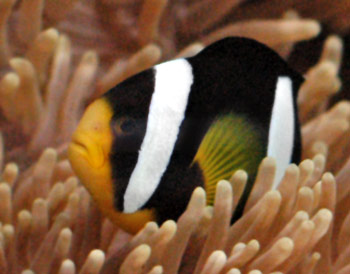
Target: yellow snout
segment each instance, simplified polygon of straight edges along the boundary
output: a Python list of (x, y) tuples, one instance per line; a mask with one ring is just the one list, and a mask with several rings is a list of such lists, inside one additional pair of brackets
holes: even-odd
[(88, 190), (104, 215), (108, 217), (117, 225), (128, 232), (135, 233), (139, 231), (147, 222), (155, 219), (153, 210), (143, 210), (130, 214), (125, 214), (116, 210), (114, 203), (114, 193), (111, 170), (111, 165), (109, 157), (112, 145), (112, 134), (110, 124), (113, 113), (111, 106), (103, 97), (92, 103), (87, 109), (72, 137), (72, 141), (68, 150), (68, 156), (73, 169), (81, 181)]
[(90, 188), (90, 182), (86, 182), (93, 178), (105, 179), (110, 177), (110, 170), (106, 169), (109, 165), (108, 161), (112, 140), (111, 130), (109, 125), (112, 115), (112, 111), (108, 103), (103, 99), (99, 99), (93, 103), (88, 107), (72, 137), (72, 141), (69, 147), (68, 156), (74, 170), (88, 188)]
[(106, 214), (106, 210), (113, 207), (113, 192), (111, 176), (111, 166), (109, 160), (109, 154), (112, 142), (112, 136), (109, 124), (112, 116), (112, 111), (108, 102), (103, 99), (99, 99), (94, 102), (88, 107), (72, 137), (72, 141), (68, 150), (68, 156), (73, 169), (81, 181), (88, 190), (101, 209)]

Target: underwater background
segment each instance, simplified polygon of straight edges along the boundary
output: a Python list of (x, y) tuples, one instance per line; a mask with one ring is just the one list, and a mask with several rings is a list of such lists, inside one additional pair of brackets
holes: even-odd
[[(0, 273), (231, 273), (304, 273), (350, 273), (350, 80), (350, 19), (350, 1), (204, 0), (99, 0), (0, 0)], [(230, 217), (247, 180), (245, 171), (236, 172), (229, 182), (223, 181), (218, 184), (215, 207), (205, 207), (205, 193), (199, 189), (194, 192), (186, 211), (177, 222), (167, 221), (161, 226), (151, 222), (135, 236), (128, 235), (102, 216), (74, 174), (67, 159), (66, 149), (71, 136), (86, 106), (95, 98), (128, 77), (160, 62), (178, 57), (194, 55), (207, 45), (226, 36), (241, 36), (253, 38), (272, 47), (294, 68), (304, 74), (306, 80), (300, 89), (298, 101), (303, 137), (303, 160), (299, 166), (291, 165), (277, 190), (271, 190), (275, 163), (269, 157), (261, 163), (255, 185), (242, 218), (233, 225), (229, 225)]]

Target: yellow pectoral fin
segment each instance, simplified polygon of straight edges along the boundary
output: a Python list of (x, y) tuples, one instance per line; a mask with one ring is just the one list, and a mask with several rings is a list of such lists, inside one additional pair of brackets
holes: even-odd
[(207, 195), (207, 204), (212, 205), (214, 201), (216, 186), (217, 182), (223, 179), (228, 180), (237, 169), (245, 169), (249, 175), (255, 174), (259, 164), (265, 155), (265, 151), (263, 143), (261, 139), (261, 134), (257, 128), (244, 117), (233, 114), (228, 114), (218, 118), (210, 127), (202, 141), (195, 157), (193, 161), (198, 163), (203, 173)]

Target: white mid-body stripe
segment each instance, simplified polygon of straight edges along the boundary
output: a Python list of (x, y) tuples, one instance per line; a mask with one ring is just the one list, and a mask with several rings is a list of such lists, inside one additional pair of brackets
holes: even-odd
[(295, 116), (293, 102), (293, 95), (292, 82), (290, 78), (286, 76), (282, 77), (278, 77), (275, 94), (274, 102), (273, 106), (268, 139), (268, 156), (276, 158), (277, 168), (273, 187), (276, 188), (284, 175), (284, 173), (291, 160), (294, 140), (294, 126)]
[(191, 65), (184, 59), (178, 59), (155, 66), (155, 89), (153, 93), (149, 110), (146, 133), (139, 152), (137, 163), (130, 178), (124, 197), (124, 213), (132, 213), (140, 209), (150, 198), (158, 186), (171, 158), (177, 138), (181, 124), (184, 118), (193, 78)]

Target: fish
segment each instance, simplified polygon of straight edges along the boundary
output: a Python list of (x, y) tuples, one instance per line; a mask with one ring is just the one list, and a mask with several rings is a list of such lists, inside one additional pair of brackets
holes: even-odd
[(88, 106), (72, 136), (68, 151), (68, 157), (75, 173), (91, 195), (103, 214), (119, 227), (135, 235), (149, 220), (160, 224), (169, 219), (177, 220), (184, 211), (195, 187), (204, 187), (208, 206), (214, 204), (216, 183), (221, 180), (228, 180), (235, 171), (244, 169), (248, 174), (248, 181), (232, 218), (232, 223), (241, 217), (253, 186), (259, 164), (266, 156), (275, 158), (277, 165), (274, 183), (276, 189), (289, 163), (299, 163), (301, 156), (301, 137), (296, 100), (299, 88), (304, 80), (303, 76), (288, 65), (275, 51), (255, 40), (241, 37), (227, 37), (208, 46), (194, 56), (172, 60), (156, 65), (129, 78), (112, 88)]

